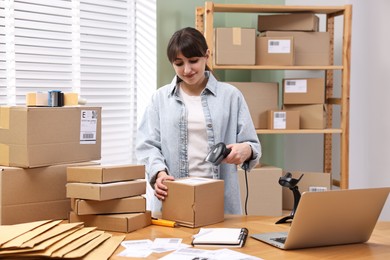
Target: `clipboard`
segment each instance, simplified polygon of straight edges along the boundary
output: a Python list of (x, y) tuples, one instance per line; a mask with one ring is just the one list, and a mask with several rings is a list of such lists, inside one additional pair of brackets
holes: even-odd
[(242, 228), (201, 228), (198, 233), (199, 234), (194, 235), (191, 245), (195, 247), (198, 246), (206, 246), (229, 247), (244, 247), (248, 234), (248, 229), (244, 227)]

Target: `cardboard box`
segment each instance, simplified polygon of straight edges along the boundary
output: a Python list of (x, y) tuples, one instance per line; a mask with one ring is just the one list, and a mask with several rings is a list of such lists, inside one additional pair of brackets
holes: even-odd
[[(307, 172), (291, 172), (293, 178), (298, 179), (303, 173), (304, 175), (297, 185), (299, 190), (301, 194), (306, 191), (309, 191), (312, 187), (312, 189), (323, 190), (323, 189), (330, 190), (331, 188), (331, 177), (329, 173)], [(283, 210), (292, 210), (294, 203), (294, 199), (292, 191), (288, 188), (283, 188)]]
[(269, 110), (268, 113), (268, 129), (284, 129), (289, 130), (300, 129), (300, 112), (291, 110), (292, 111), (280, 110)]
[(282, 175), (282, 169), (272, 166), (264, 166), (254, 168), (249, 172), (247, 173), (248, 187), (248, 191), (246, 191), (245, 178), (245, 172), (240, 168), (238, 171), (240, 185), (242, 209), (245, 214), (245, 200), (247, 192), (248, 194), (247, 211), (248, 215), (277, 216), (282, 216), (282, 186), (278, 184), (279, 179)]
[(10, 107), (0, 107), (0, 165), (28, 168), (96, 160), (101, 158), (101, 107), (32, 107), (12, 106)]
[(67, 166), (86, 165), (89, 163), (81, 163), (79, 164), (69, 164), (35, 168), (23, 168), (0, 166), (0, 224), (5, 225), (49, 219), (66, 219), (70, 208), (70, 201), (66, 196), (66, 170)]
[(293, 79), (283, 79), (283, 104), (321, 104), (325, 103), (325, 82), (324, 78), (297, 78)]
[(256, 58), (255, 65), (276, 65), (280, 66), (289, 65), (294, 65), (294, 41), (293, 37), (271, 37), (258, 36), (256, 39)]
[(285, 31), (268, 31), (263, 34), (268, 37), (294, 37), (294, 60), (295, 66), (325, 66), (330, 65), (330, 36), (328, 32), (307, 32)]
[(312, 13), (300, 13), (281, 14), (265, 15), (258, 15), (258, 31), (262, 32), (265, 31), (312, 31), (317, 32), (319, 29), (319, 17)]
[(68, 198), (74, 198), (96, 200), (100, 201), (121, 198), (134, 196), (141, 195), (146, 193), (146, 179), (140, 179), (138, 180), (126, 181), (101, 184), (87, 183), (66, 183), (66, 194)]
[(24, 204), (16, 205), (5, 206), (1, 208), (1, 216), (0, 225), (7, 225), (18, 224), (28, 222), (46, 220), (51, 219), (56, 220), (67, 219), (70, 208), (70, 204), (69, 199), (61, 200), (42, 202)]
[(248, 106), (251, 117), (254, 125), (256, 129), (267, 129), (267, 120), (268, 116), (267, 111), (270, 110), (276, 110), (279, 108), (278, 103), (278, 83), (249, 82), (228, 82), (238, 88), (242, 93), (245, 99)]
[(95, 183), (105, 183), (121, 181), (125, 181), (137, 179), (141, 179), (145, 178), (145, 165), (113, 165), (109, 166), (97, 165), (95, 166), (73, 167), (68, 167), (67, 172), (67, 181), (70, 182)]
[(236, 27), (232, 28), (215, 28), (215, 64), (220, 65), (255, 65), (255, 46), (256, 30), (253, 28), (239, 28)]
[(287, 111), (299, 111), (300, 113), (300, 128), (303, 129), (322, 129), (326, 128), (326, 121), (327, 117), (326, 106), (323, 104), (313, 104), (311, 105), (285, 105), (284, 104), (283, 109)]
[(146, 199), (142, 196), (135, 196), (129, 197), (124, 198), (101, 201), (90, 200), (76, 199), (71, 199), (71, 208), (75, 214), (79, 215), (102, 214), (127, 213), (137, 213), (146, 211)]
[(185, 178), (172, 181), (166, 182), (169, 191), (169, 195), (162, 203), (162, 218), (178, 222), (179, 225), (190, 227), (198, 227), (217, 223), (224, 221), (224, 182), (220, 180), (204, 178)]
[(69, 217), (69, 223), (80, 222), (84, 222), (84, 226), (96, 227), (100, 230), (118, 232), (128, 233), (151, 225), (151, 211), (147, 211), (143, 213), (118, 214), (96, 215), (78, 215), (73, 212), (70, 212)]

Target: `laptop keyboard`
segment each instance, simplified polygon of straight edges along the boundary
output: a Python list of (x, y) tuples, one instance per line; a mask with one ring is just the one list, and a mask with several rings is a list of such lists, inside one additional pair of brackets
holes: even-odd
[(272, 238), (270, 239), (280, 243), (284, 244), (286, 240), (286, 237), (278, 237), (276, 238)]

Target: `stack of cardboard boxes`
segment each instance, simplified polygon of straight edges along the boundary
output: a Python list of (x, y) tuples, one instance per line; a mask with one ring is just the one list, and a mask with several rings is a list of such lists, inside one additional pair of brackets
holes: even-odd
[(68, 166), (94, 164), (90, 161), (101, 159), (101, 107), (36, 107), (14, 106), (2, 106), (0, 112), (0, 224), (13, 224), (48, 219), (67, 219), (70, 208), (70, 201), (66, 196), (66, 170)]
[(151, 224), (151, 212), (146, 210), (146, 201), (143, 196), (146, 192), (145, 167), (140, 165), (117, 165), (113, 166), (92, 166), (68, 167), (67, 172), (67, 186), (66, 184), (67, 197), (71, 198), (71, 206), (72, 210), (69, 217), (69, 222), (83, 222), (87, 226), (95, 226), (99, 229), (103, 230), (121, 232), (130, 232), (142, 228)]
[(322, 129), (326, 128), (326, 115), (327, 117), (325, 102), (325, 83), (323, 78), (298, 78), (294, 79), (283, 79), (283, 108), (287, 113), (295, 112), (299, 112), (299, 127), (302, 129)]
[[(313, 13), (303, 12), (301, 13), (259, 15), (257, 30), (253, 28), (215, 28), (215, 46), (214, 64), (219, 65), (235, 65), (240, 66), (257, 65), (274, 67), (281, 66), (325, 66), (331, 64), (330, 55), (330, 37), (329, 32), (319, 32), (319, 17)], [(326, 119), (325, 102), (325, 86), (324, 79), (312, 79), (287, 79), (283, 81), (282, 92), (282, 105), (278, 106), (279, 100), (278, 83), (244, 82), (233, 82), (231, 83), (241, 90), (247, 100), (253, 121), (257, 129), (318, 129), (325, 128)]]
[(231, 28), (215, 28), (214, 38), (215, 46), (214, 64), (218, 65), (266, 65), (287, 66), (291, 65), (298, 66), (317, 66), (330, 65), (330, 37), (329, 32), (319, 32), (319, 17), (312, 13), (304, 13), (298, 13), (271, 15), (258, 15), (258, 28), (239, 28), (235, 27)]

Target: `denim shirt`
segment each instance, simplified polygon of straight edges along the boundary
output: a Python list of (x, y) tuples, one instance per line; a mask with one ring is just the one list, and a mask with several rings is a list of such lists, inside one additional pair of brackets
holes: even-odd
[[(145, 166), (148, 180), (153, 188), (158, 171), (165, 170), (176, 179), (189, 176), (187, 153), (188, 139), (188, 125), (186, 108), (178, 93), (178, 80), (176, 76), (171, 83), (160, 88), (153, 94), (151, 102), (147, 107), (144, 115), (140, 122), (137, 135), (136, 154), (138, 161)], [(258, 138), (245, 100), (241, 92), (232, 85), (218, 81), (211, 73), (207, 72), (208, 82), (201, 94), (201, 101), (205, 118), (207, 135), (209, 147), (220, 142), (227, 144), (246, 142), (251, 145), (253, 157), (247, 163), (248, 172), (257, 164), (261, 156), (261, 146)], [(240, 192), (236, 165), (230, 164), (222, 164), (216, 167), (211, 165), (213, 173), (213, 178), (224, 180), (225, 190), (225, 214), (242, 214)], [(151, 203), (152, 210), (161, 210), (161, 203), (154, 195)]]

